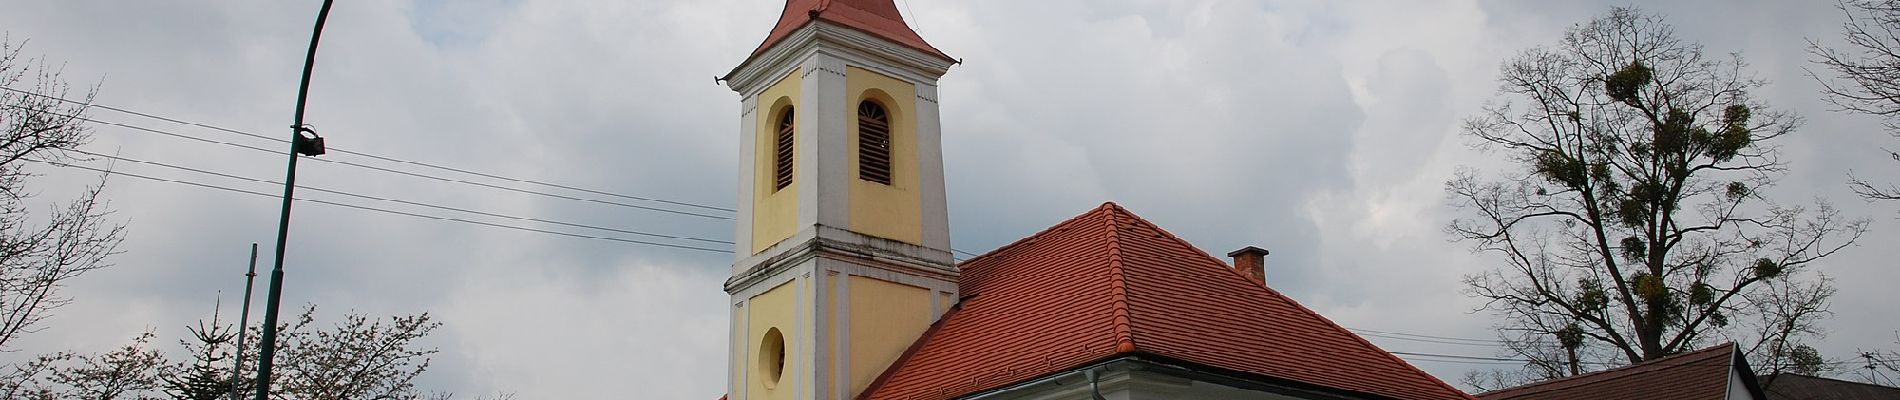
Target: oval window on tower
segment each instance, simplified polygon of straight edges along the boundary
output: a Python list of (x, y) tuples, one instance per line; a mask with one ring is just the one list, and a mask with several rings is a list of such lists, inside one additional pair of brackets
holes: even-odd
[(858, 108), (859, 148), (859, 165), (860, 179), (886, 185), (892, 185), (892, 151), (890, 118), (885, 108), (874, 101), (866, 100), (861, 102)]
[(767, 389), (775, 389), (782, 375), (786, 356), (785, 354), (784, 339), (780, 331), (776, 328), (770, 328), (765, 334), (760, 345), (758, 366), (762, 376), (762, 382)]

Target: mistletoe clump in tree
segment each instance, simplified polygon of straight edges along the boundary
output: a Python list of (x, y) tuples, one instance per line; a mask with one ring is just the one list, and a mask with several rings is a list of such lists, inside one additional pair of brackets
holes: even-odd
[(1820, 200), (1812, 208), (1775, 203), (1763, 194), (1788, 167), (1778, 156), (1774, 140), (1795, 132), (1800, 118), (1768, 106), (1749, 93), (1767, 83), (1750, 75), (1740, 55), (1707, 56), (1699, 44), (1682, 41), (1661, 17), (1629, 8), (1618, 8), (1568, 30), (1559, 45), (1528, 49), (1501, 66), (1501, 97), (1465, 123), (1464, 132), (1482, 148), (1506, 155), (1518, 168), (1494, 175), (1465, 170), (1447, 184), (1448, 194), (1461, 215), (1446, 228), (1453, 237), (1501, 260), (1498, 268), (1466, 277), (1467, 290), (1503, 317), (1501, 334), (1515, 355), (1530, 359), (1530, 378), (1559, 377), (1605, 366), (1648, 361), (1722, 341), (1737, 340), (1761, 363), (1777, 370), (1811, 351), (1800, 342), (1819, 333), (1813, 323), (1826, 315), (1826, 300), (1834, 292), (1825, 276), (1809, 270), (1817, 262), (1856, 241), (1865, 230), (1866, 221), (1846, 218)]

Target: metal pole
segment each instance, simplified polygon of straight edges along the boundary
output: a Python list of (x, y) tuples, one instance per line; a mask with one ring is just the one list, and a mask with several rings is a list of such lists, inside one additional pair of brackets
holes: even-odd
[(295, 183), (296, 167), (299, 156), (299, 147), (305, 127), (304, 116), (308, 91), (321, 32), (334, 0), (324, 0), (315, 24), (303, 71), (296, 105), (280, 220), (276, 244), (275, 259), (268, 291), (259, 363), (254, 400), (269, 400), (273, 359), (275, 350), (278, 313), (280, 306), (284, 261)]
[(249, 266), (246, 275), (246, 285), (244, 293), (244, 298), (238, 330), (237, 346), (231, 383), (231, 396), (233, 400), (240, 399), (242, 395), (241, 386), (242, 361), (246, 345), (249, 309), (252, 302), (252, 290), (254, 286), (255, 271), (257, 262), (258, 245), (254, 242), (251, 246)]

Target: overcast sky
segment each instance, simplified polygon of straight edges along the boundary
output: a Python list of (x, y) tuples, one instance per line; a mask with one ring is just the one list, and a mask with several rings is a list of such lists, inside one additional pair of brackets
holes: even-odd
[[(1460, 293), (1460, 277), (1496, 264), (1440, 233), (1452, 214), (1441, 188), (1459, 166), (1496, 170), (1499, 156), (1472, 150), (1456, 128), (1495, 92), (1497, 65), (1520, 49), (1557, 42), (1564, 28), (1609, 10), (1605, 2), (1422, 1), (1357, 2), (899, 0), (914, 27), (939, 48), (962, 61), (940, 83), (953, 247), (978, 254), (1113, 200), (1216, 255), (1250, 244), (1269, 248), (1269, 284), (1346, 327), (1460, 338), (1495, 339), (1494, 318)], [(779, 0), (605, 1), (451, 0), (341, 1), (329, 19), (311, 91), (308, 118), (335, 149), (618, 194), (729, 208), (735, 198), (739, 96), (714, 82), (761, 41), (783, 7)], [(316, 303), (328, 318), (350, 310), (379, 315), (430, 312), (445, 324), (427, 343), (441, 349), (422, 385), (469, 395), (509, 390), (527, 398), (715, 398), (724, 392), (725, 280), (732, 255), (553, 235), (299, 202), (291, 234), (285, 307)], [(68, 81), (99, 85), (99, 104), (275, 137), (286, 136), (316, 1), (212, 1), (0, 0), (0, 30), (62, 66)], [(1840, 288), (1820, 348), (1831, 357), (1895, 344), (1900, 204), (1866, 204), (1843, 184), (1850, 171), (1877, 181), (1900, 182), (1900, 168), (1878, 149), (1900, 147), (1871, 117), (1830, 112), (1805, 74), (1807, 40), (1835, 41), (1842, 15), (1820, 1), (1685, 1), (1645, 5), (1716, 54), (1740, 51), (1772, 85), (1754, 95), (1806, 117), (1806, 126), (1780, 143), (1794, 170), (1769, 195), (1795, 204), (1826, 197), (1851, 215), (1872, 217), (1874, 232), (1820, 267)], [(57, 350), (104, 351), (152, 328), (167, 350), (221, 298), (228, 314), (237, 305), (249, 243), (262, 243), (268, 269), (278, 199), (116, 176), (105, 193), (131, 230), (114, 268), (85, 276), (66, 289), (75, 300), (5, 357)], [(710, 240), (730, 240), (733, 221), (445, 182), (326, 162), (303, 162), (298, 182), (316, 188), (521, 217)], [(90, 151), (270, 180), (282, 179), (283, 155), (99, 125)], [(335, 152), (321, 158), (593, 200), (730, 217), (729, 213), (510, 182)], [(305, 191), (303, 197), (423, 214), (604, 237), (646, 240), (640, 236)], [(93, 117), (218, 141), (280, 149), (275, 142), (102, 110)], [(119, 171), (269, 193), (280, 186), (119, 161)], [(36, 165), (41, 200), (66, 199), (94, 175)], [(1386, 350), (1496, 357), (1492, 347), (1374, 338)], [(1449, 382), (1480, 365), (1416, 360), (1415, 364)], [(725, 249), (706, 241), (658, 239), (666, 243)]]

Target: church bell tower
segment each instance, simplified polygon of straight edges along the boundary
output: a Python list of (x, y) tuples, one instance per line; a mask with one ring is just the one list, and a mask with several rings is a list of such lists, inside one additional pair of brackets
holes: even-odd
[(927, 43), (906, 24), (892, 0), (788, 0), (779, 20), (762, 44), (721, 80), (740, 95), (740, 177), (734, 265), (723, 289), (731, 295), (728, 395), (733, 400), (854, 399), (958, 300), (957, 272), (949, 243), (941, 154), (937, 81), (955, 61)]

